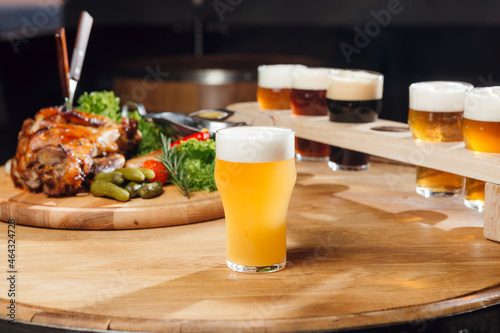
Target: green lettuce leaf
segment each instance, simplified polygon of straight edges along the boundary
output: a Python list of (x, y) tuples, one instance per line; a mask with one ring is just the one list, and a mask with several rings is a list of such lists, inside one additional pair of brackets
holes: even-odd
[[(120, 123), (122, 119), (120, 104), (120, 98), (115, 95), (113, 91), (97, 91), (89, 93), (85, 92), (78, 98), (78, 106), (75, 108), (80, 111), (108, 117), (115, 122)], [(128, 112), (128, 117), (138, 120), (138, 129), (141, 133), (142, 137), (137, 149), (132, 157), (137, 156), (145, 155), (160, 149), (161, 147), (160, 132), (169, 137), (175, 136), (173, 130), (163, 125), (154, 123), (142, 117), (137, 111)]]
[(190, 187), (192, 191), (199, 191), (203, 190), (209, 192), (217, 190), (214, 177), (215, 161), (215, 141), (211, 139), (204, 141), (200, 141), (196, 139), (189, 139), (181, 144), (178, 149), (180, 154), (184, 154), (182, 169), (187, 173), (190, 181)]

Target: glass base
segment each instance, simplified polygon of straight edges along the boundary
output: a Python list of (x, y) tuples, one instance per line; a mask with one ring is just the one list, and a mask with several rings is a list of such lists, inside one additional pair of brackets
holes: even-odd
[(343, 171), (361, 171), (366, 170), (368, 169), (370, 164), (368, 163), (363, 165), (355, 166), (341, 165), (331, 161), (328, 161), (328, 166), (334, 171), (342, 170)]
[(329, 157), (328, 156), (320, 157), (313, 157), (305, 156), (301, 154), (297, 153), (295, 156), (297, 161), (310, 161), (314, 162), (327, 161)]
[(426, 198), (435, 197), (441, 198), (446, 197), (451, 197), (461, 193), (461, 189), (458, 189), (446, 191), (434, 191), (431, 189), (425, 187), (421, 187), (417, 186), (416, 188), (416, 192), (420, 195)]
[(236, 264), (233, 263), (226, 259), (226, 263), (228, 267), (232, 270), (237, 272), (248, 273), (269, 273), (277, 271), (284, 269), (286, 264), (286, 260), (281, 263), (273, 265), (260, 267), (245, 266)]
[(480, 200), (472, 200), (464, 199), (464, 203), (467, 207), (478, 211), (479, 212), (483, 212), (484, 210), (484, 201)]

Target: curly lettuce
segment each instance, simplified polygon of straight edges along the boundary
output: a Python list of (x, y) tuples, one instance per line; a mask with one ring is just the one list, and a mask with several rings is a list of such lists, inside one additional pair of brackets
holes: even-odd
[(203, 190), (209, 192), (217, 190), (214, 177), (215, 161), (215, 141), (211, 139), (204, 141), (200, 141), (196, 139), (189, 139), (181, 144), (178, 148), (178, 153), (183, 154), (184, 156), (182, 166), (182, 168), (189, 178), (189, 182), (191, 191), (199, 191)]
[[(113, 91), (95, 91), (90, 93), (84, 92), (78, 99), (78, 106), (75, 108), (80, 111), (98, 115), (105, 116), (118, 123), (122, 122), (122, 117), (120, 105), (120, 98), (115, 95)], [(129, 112), (128, 117), (138, 120), (138, 129), (141, 133), (142, 137), (134, 156), (138, 156), (145, 155), (160, 149), (161, 147), (160, 132), (169, 137), (174, 135), (173, 131), (164, 125), (154, 123), (142, 117), (137, 111)]]

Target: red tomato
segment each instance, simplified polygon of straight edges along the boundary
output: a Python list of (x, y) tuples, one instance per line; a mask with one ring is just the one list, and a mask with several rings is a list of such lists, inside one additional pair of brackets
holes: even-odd
[(155, 176), (152, 180), (153, 182), (156, 181), (160, 181), (163, 185), (167, 182), (169, 178), (169, 174), (164, 166), (160, 161), (152, 159), (151, 160), (147, 160), (143, 163), (141, 167), (144, 168), (153, 170), (155, 172)]

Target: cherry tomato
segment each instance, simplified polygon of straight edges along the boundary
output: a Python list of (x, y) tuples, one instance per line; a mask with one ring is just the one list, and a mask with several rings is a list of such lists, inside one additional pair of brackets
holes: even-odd
[(152, 160), (147, 160), (143, 163), (141, 167), (144, 168), (153, 170), (155, 172), (155, 176), (152, 180), (152, 182), (157, 181), (161, 182), (162, 186), (163, 185), (167, 182), (169, 178), (169, 174), (166, 169), (164, 165), (159, 161), (154, 159), (150, 159)]

